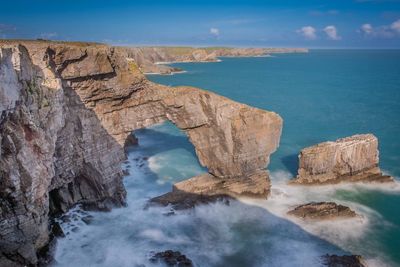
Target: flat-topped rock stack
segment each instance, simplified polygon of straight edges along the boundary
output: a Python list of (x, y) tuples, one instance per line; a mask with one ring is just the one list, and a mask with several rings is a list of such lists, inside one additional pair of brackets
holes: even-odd
[(378, 140), (373, 134), (361, 134), (339, 139), (333, 142), (329, 141), (305, 148), (300, 152), (299, 159), (299, 167), (297, 177), (290, 183), (297, 184), (307, 185), (318, 184), (333, 184), (343, 182), (376, 182), (381, 183), (394, 181), (391, 176), (383, 175), (379, 167), (379, 161)]

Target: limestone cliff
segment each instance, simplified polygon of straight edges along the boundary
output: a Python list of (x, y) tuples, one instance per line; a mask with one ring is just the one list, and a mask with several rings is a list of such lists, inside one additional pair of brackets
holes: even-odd
[[(171, 121), (186, 132), (194, 146), (201, 164), (208, 168), (207, 179), (216, 184), (226, 184), (224, 192), (265, 197), (269, 190), (268, 173), (264, 170), (269, 161), (269, 156), (278, 146), (283, 120), (275, 113), (256, 109), (203, 90), (187, 87), (171, 88), (149, 82), (134, 62), (127, 60), (128, 55), (124, 49), (105, 46), (100, 44), (15, 41), (1, 41), (0, 46), (0, 130), (1, 134), (0, 173), (0, 266), (37, 265), (37, 251), (49, 242), (49, 218), (58, 213), (64, 212), (74, 204), (81, 203), (89, 208), (106, 209), (124, 204), (125, 193), (122, 182), (122, 173), (120, 164), (124, 158), (123, 147), (128, 135), (134, 130), (167, 120)], [(188, 183), (196, 185), (185, 189), (194, 194), (199, 193), (198, 177)]]
[(378, 140), (373, 134), (362, 134), (336, 140), (335, 142), (325, 142), (303, 149), (299, 156), (299, 164), (298, 175), (292, 183), (307, 184), (318, 184), (348, 182), (356, 182), (360, 181), (367, 182), (384, 182), (393, 181), (393, 177), (383, 175), (378, 165), (379, 163)]
[(206, 47), (202, 48), (186, 47), (124, 47), (123, 49), (131, 60), (135, 61), (143, 72), (148, 73), (170, 74), (177, 71), (181, 71), (182, 70), (158, 63), (179, 62), (213, 62), (218, 61), (218, 57), (251, 57), (264, 56), (276, 53), (304, 53), (308, 52), (308, 49), (302, 48), (241, 48), (219, 47)]

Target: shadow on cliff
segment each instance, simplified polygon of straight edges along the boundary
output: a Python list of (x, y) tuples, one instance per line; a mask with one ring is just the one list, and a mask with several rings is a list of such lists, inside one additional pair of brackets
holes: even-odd
[(294, 178), (297, 174), (299, 163), (298, 155), (297, 154), (293, 154), (291, 155), (285, 156), (281, 158), (281, 161), (282, 163), (293, 176)]
[[(175, 135), (151, 129), (152, 128), (142, 128), (144, 129), (135, 130), (133, 134), (139, 139), (139, 146), (140, 144), (140, 137), (145, 136), (153, 141), (153, 142), (163, 144), (159, 146), (158, 145), (157, 149), (152, 151), (148, 156), (149, 157), (159, 153), (179, 148), (184, 149), (189, 152), (198, 160), (198, 158), (195, 152), (193, 144), (189, 141), (187, 136), (183, 133), (182, 135)], [(180, 131), (173, 123), (167, 121), (162, 124), (169, 127), (173, 127)], [(206, 173), (207, 169), (203, 168)]]

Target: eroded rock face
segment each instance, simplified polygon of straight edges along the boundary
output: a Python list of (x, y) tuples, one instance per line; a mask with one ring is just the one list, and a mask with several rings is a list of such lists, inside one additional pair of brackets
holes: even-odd
[(340, 219), (356, 217), (358, 215), (348, 207), (331, 202), (313, 202), (301, 205), (288, 212), (288, 214), (304, 219), (319, 220), (336, 219)]
[(21, 45), (13, 43), (0, 43), (0, 71), (8, 78), (0, 81), (0, 95), (5, 96), (2, 101), (0, 122), (1, 143), (0, 168), (0, 266), (14, 266), (7, 262), (24, 265), (37, 263), (37, 251), (46, 246), (49, 240), (49, 214), (63, 212), (78, 202), (85, 203), (95, 208), (104, 208), (123, 204), (125, 193), (122, 183), (122, 173), (119, 165), (124, 156), (119, 145), (101, 125), (94, 112), (86, 108), (75, 92), (63, 86), (62, 81), (51, 69), (45, 59), (47, 55), (47, 45)]
[[(124, 158), (124, 144), (131, 131), (167, 120), (171, 121), (188, 134), (190, 140), (194, 145), (201, 164), (209, 169), (206, 182), (216, 180), (210, 192), (230, 192), (234, 194), (249, 193), (265, 196), (270, 191), (267, 173), (253, 180), (268, 164), (270, 155), (278, 146), (283, 121), (277, 114), (253, 108), (203, 90), (187, 87), (171, 88), (149, 82), (134, 63), (126, 60), (127, 55), (120, 49), (97, 44), (38, 42), (15, 42), (1, 41), (0, 46), (0, 129), (1, 135), (0, 182), (0, 264), (11, 262), (22, 265), (37, 264), (37, 252), (49, 242), (48, 221), (53, 214), (64, 212), (76, 203), (83, 203), (86, 207), (106, 210), (115, 205), (124, 205), (125, 192), (122, 183), (122, 172), (120, 164)], [(206, 193), (202, 187), (203, 179), (194, 178), (188, 187), (176, 185), (182, 190)], [(220, 186), (220, 180), (230, 186)]]
[(325, 142), (303, 149), (299, 156), (299, 166), (297, 178), (292, 183), (305, 184), (320, 184), (346, 182), (392, 182), (393, 178), (389, 176), (383, 175), (378, 166), (379, 162), (378, 141), (374, 135), (370, 134), (362, 134), (336, 140), (335, 142)]

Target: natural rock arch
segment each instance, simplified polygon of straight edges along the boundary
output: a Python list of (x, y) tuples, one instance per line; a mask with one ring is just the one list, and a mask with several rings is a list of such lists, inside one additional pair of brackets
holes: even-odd
[[(69, 49), (54, 47), (51, 51), (50, 63), (63, 80), (65, 86), (72, 88), (79, 96), (84, 104), (96, 113), (103, 126), (115, 139), (119, 144), (123, 145), (128, 134), (133, 130), (145, 127), (162, 121), (169, 120), (182, 130), (186, 132), (195, 149), (200, 162), (214, 178), (243, 180), (265, 169), (269, 162), (269, 156), (278, 147), (282, 126), (282, 119), (276, 113), (262, 110), (238, 103), (210, 92), (190, 87), (169, 87), (149, 82), (139, 71), (134, 63), (126, 61), (123, 53), (118, 53), (118, 49), (102, 48), (79, 48)], [(265, 187), (262, 195), (265, 196), (269, 189)], [(267, 173), (263, 173), (263, 179), (267, 180)], [(262, 182), (261, 186), (270, 186)]]
[(104, 45), (79, 43), (58, 43), (39, 41), (0, 41), (0, 103), (0, 196), (0, 220), (8, 222), (0, 227), (0, 264), (9, 265), (10, 261), (26, 265), (37, 263), (36, 252), (49, 242), (49, 218), (55, 210), (65, 211), (74, 204), (83, 203), (102, 209), (123, 204), (125, 193), (122, 182), (121, 163), (124, 159), (124, 142), (130, 132), (168, 119), (186, 132), (195, 148), (201, 164), (208, 168), (210, 174), (202, 175), (175, 185), (175, 189), (195, 194), (212, 193), (266, 197), (269, 191), (268, 173), (264, 170), (269, 161), (269, 156), (278, 146), (283, 121), (277, 114), (253, 108), (203, 90), (187, 87), (170, 88), (149, 82), (133, 62), (127, 62), (125, 52)]

